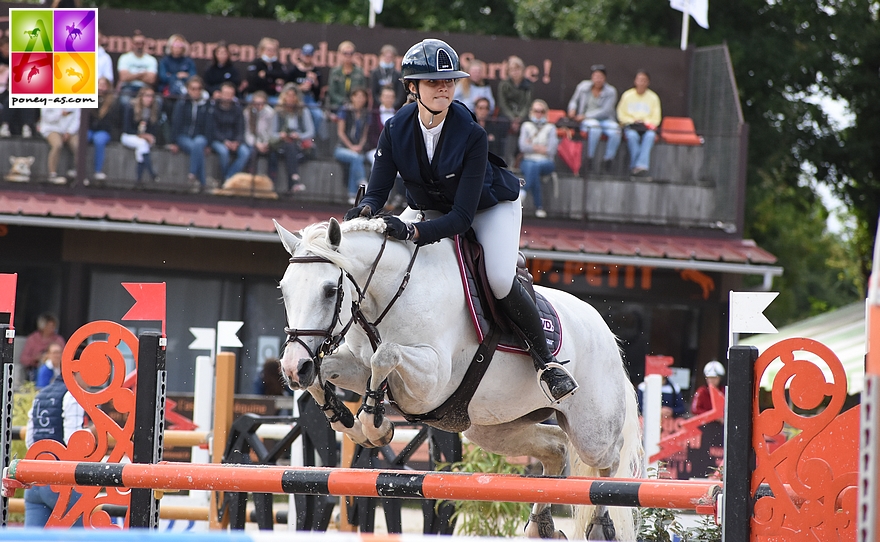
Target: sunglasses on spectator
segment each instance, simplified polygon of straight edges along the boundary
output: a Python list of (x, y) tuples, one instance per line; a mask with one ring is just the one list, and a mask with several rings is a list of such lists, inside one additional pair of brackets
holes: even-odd
[(532, 112), (541, 114), (546, 113), (546, 110), (542, 108), (532, 108), (531, 110)]
[(340, 53), (340, 54), (344, 56), (351, 56), (355, 53), (352, 51), (344, 51)]

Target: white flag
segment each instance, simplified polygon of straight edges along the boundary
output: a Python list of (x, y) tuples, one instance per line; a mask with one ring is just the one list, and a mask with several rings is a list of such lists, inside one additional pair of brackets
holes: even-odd
[(371, 7), (374, 13), (378, 14), (382, 14), (383, 8), (384, 0), (370, 0)]
[(730, 333), (777, 333), (778, 331), (772, 323), (764, 316), (763, 312), (778, 295), (778, 292), (735, 292), (731, 291), (729, 295), (730, 303)]
[(682, 12), (686, 10), (698, 25), (706, 29), (709, 29), (708, 16), (708, 0), (670, 0), (670, 5), (672, 8)]
[(188, 328), (195, 338), (195, 340), (189, 345), (189, 349), (204, 350), (213, 350), (215, 341), (215, 330), (212, 328), (198, 328), (192, 327)]
[(243, 326), (243, 322), (239, 321), (218, 321), (217, 328), (217, 341), (218, 353), (220, 347), (241, 347), (243, 346), (236, 334), (239, 329)]

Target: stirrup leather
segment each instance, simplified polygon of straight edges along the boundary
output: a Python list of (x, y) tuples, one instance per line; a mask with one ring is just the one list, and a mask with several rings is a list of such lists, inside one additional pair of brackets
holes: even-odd
[[(577, 390), (579, 386), (569, 372), (565, 369), (561, 363), (556, 362), (545, 363), (544, 367), (538, 369), (537, 375), (538, 385), (545, 394), (551, 403), (558, 403), (574, 394)], [(556, 368), (562, 371), (571, 381), (575, 383), (575, 387), (569, 392), (557, 399), (552, 394), (549, 386), (542, 378), (544, 372), (552, 368)]]

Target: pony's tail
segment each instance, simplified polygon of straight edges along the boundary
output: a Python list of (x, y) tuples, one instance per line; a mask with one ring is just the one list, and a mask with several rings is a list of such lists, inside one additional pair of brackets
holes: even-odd
[[(624, 372), (622, 377), (626, 379), (625, 388), (625, 420), (622, 428), (623, 442), (620, 453), (618, 467), (613, 476), (617, 478), (637, 478), (644, 477), (642, 436), (638, 413), (638, 406), (635, 389)], [(636, 540), (636, 528), (639, 518), (639, 510), (635, 508), (613, 506), (607, 508), (615, 527), (617, 540)], [(575, 510), (575, 538), (584, 538), (585, 532), (594, 510), (594, 506), (578, 506)], [(583, 477), (599, 477), (599, 471), (581, 461), (577, 454), (573, 454), (572, 467), (572, 475)]]

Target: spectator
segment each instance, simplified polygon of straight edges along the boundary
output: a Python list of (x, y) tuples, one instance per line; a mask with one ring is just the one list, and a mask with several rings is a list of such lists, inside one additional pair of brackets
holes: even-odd
[[(244, 118), (242, 108), (235, 96), (235, 86), (231, 83), (225, 83), (221, 85), (220, 98), (212, 104), (210, 118), (211, 149), (218, 155), (222, 174), (224, 180), (241, 171), (247, 163), (252, 151), (244, 141)], [(235, 153), (235, 160), (230, 163), (231, 153)]]
[(259, 155), (268, 156), (270, 151), (270, 142), (275, 139), (276, 115), (274, 109), (267, 102), (267, 95), (260, 90), (253, 94), (251, 103), (243, 110), (245, 127), (244, 142), (254, 151), (252, 157), (253, 167), (251, 171), (255, 171)]
[(270, 176), (274, 182), (277, 171), (279, 155), (283, 156), (285, 161), (287, 180), (287, 190), (289, 194), (305, 190), (305, 186), (300, 180), (298, 169), (308, 150), (312, 148), (315, 130), (311, 115), (306, 111), (299, 88), (295, 83), (287, 83), (283, 88), (276, 110), (276, 123), (274, 147), (269, 159), (269, 170)]
[(544, 100), (537, 99), (533, 102), (530, 109), (529, 120), (523, 123), (518, 140), (520, 152), (524, 155), (520, 166), (525, 180), (525, 185), (521, 192), (521, 201), (528, 192), (532, 194), (535, 209), (535, 216), (539, 218), (545, 218), (547, 214), (542, 205), (542, 195), (541, 176), (552, 173), (555, 168), (554, 159), (558, 143), (558, 139), (555, 125), (547, 121), (548, 105)]
[(35, 382), (37, 388), (42, 388), (50, 384), (54, 378), (59, 373), (63, 349), (61, 345), (53, 343), (49, 345), (48, 349), (42, 357)]
[(136, 175), (136, 182), (141, 183), (144, 172), (149, 173), (152, 182), (157, 181), (157, 176), (153, 168), (150, 149), (157, 143), (160, 127), (160, 107), (156, 100), (155, 91), (147, 87), (143, 87), (125, 110), (121, 141), (124, 146), (134, 149), (137, 166)]
[(636, 176), (646, 176), (650, 165), (650, 155), (656, 136), (656, 130), (661, 120), (661, 106), (659, 98), (655, 92), (649, 89), (650, 79), (649, 74), (644, 70), (639, 70), (636, 75), (633, 87), (623, 93), (617, 106), (617, 117), (620, 124), (623, 128), (629, 151), (631, 173)]
[(396, 68), (397, 50), (393, 45), (387, 44), (380, 49), (378, 66), (370, 72), (370, 78), (372, 102), (376, 108), (380, 102), (382, 90), (386, 87), (391, 87), (395, 94), (395, 98), (392, 104), (395, 110), (400, 108), (404, 103), (406, 99), (406, 94), (401, 79), (401, 72)]
[(34, 382), (40, 359), (52, 344), (57, 344), (63, 348), (65, 344), (64, 338), (57, 333), (58, 325), (58, 320), (52, 313), (46, 312), (37, 317), (37, 329), (28, 335), (20, 357), (20, 362), (25, 371), (25, 380)]
[[(393, 117), (397, 110), (394, 104), (397, 97), (394, 87), (389, 85), (383, 88), (379, 97), (378, 104), (371, 112), (367, 147), (371, 150), (365, 154), (371, 168), (375, 158), (375, 151), (378, 147), (379, 138), (386, 122)], [(395, 187), (384, 209), (390, 212), (397, 208), (405, 207), (406, 203), (405, 194), (402, 177), (398, 174), (395, 181)]]
[(219, 98), (219, 92), (221, 84), (225, 82), (231, 82), (238, 90), (242, 85), (242, 81), (241, 76), (237, 69), (231, 61), (227, 45), (224, 41), (220, 41), (212, 52), (212, 62), (203, 75), (204, 84), (209, 96), (213, 99)]
[(473, 112), (475, 112), (475, 103), (480, 98), (485, 98), (488, 102), (490, 115), (494, 113), (495, 109), (495, 101), (491, 87), (485, 79), (485, 62), (474, 58), (469, 64), (467, 70), (469, 74), (469, 78), (462, 79), (456, 86), (454, 99), (459, 100)]
[(288, 74), (288, 81), (296, 84), (301, 94), (303, 103), (308, 108), (313, 120), (313, 125), (319, 138), (325, 140), (327, 135), (324, 126), (324, 116), (321, 106), (320, 98), (322, 83), (322, 79), (320, 71), (314, 63), (314, 55), (315, 49), (313, 45), (307, 43), (302, 46), (300, 53), (295, 59), (294, 64)]
[(99, 44), (96, 56), (96, 74), (99, 79), (102, 77), (106, 78), (111, 84), (111, 88), (114, 81), (113, 60), (101, 44), (105, 38), (103, 33), (99, 32), (98, 36)]
[[(73, 164), (77, 152), (78, 142), (78, 133), (80, 121), (80, 109), (57, 108), (46, 108), (41, 111), (40, 132), (50, 145), (48, 157), (49, 182), (56, 184), (65, 184), (68, 180), (63, 176), (58, 174), (57, 169), (62, 149), (65, 145), (70, 149), (72, 157), (71, 164)], [(76, 173), (72, 168), (67, 171), (68, 177), (74, 178)]]
[(88, 142), (94, 145), (95, 150), (94, 163), (95, 167), (94, 180), (106, 180), (106, 175), (103, 171), (106, 145), (113, 140), (118, 140), (120, 136), (120, 128), (122, 124), (122, 117), (119, 103), (113, 90), (111, 81), (105, 77), (101, 77), (98, 81), (98, 109), (89, 116), (90, 125), (88, 132)]
[(130, 51), (121, 55), (117, 62), (117, 69), (119, 80), (119, 89), (123, 103), (126, 103), (144, 87), (154, 88), (157, 81), (158, 71), (158, 63), (155, 57), (145, 53), (145, 38), (139, 30), (135, 30), (131, 43), (132, 47)]
[(337, 128), (338, 141), (334, 156), (337, 160), (349, 167), (348, 184), (349, 203), (353, 205), (359, 186), (366, 185), (366, 176), (364, 164), (365, 157), (364, 153), (368, 134), (369, 115), (367, 109), (368, 92), (364, 87), (353, 89), (348, 103), (338, 111)]
[[(85, 427), (85, 411), (68, 390), (60, 371), (62, 362), (59, 355), (58, 375), (44, 388), (37, 392), (33, 402), (33, 407), (28, 413), (26, 432), (26, 443), (29, 448), (39, 441), (47, 439), (58, 441), (66, 445), (75, 432)], [(36, 528), (45, 527), (56, 505), (59, 495), (50, 485), (35, 485), (26, 489), (24, 493), (25, 509), (25, 527)], [(76, 491), (72, 491), (68, 505), (68, 511), (81, 496)], [(83, 527), (83, 521), (81, 516), (72, 526)]]
[(257, 57), (247, 68), (245, 92), (249, 95), (261, 90), (267, 94), (269, 104), (274, 105), (287, 76), (285, 67), (278, 59), (278, 53), (279, 43), (276, 39), (265, 37), (260, 40), (258, 46)]
[(604, 65), (596, 64), (591, 67), (591, 81), (582, 81), (576, 88), (567, 108), (568, 117), (580, 123), (581, 130), (588, 133), (588, 168), (595, 155), (600, 138), (603, 133), (607, 136), (607, 143), (603, 160), (603, 170), (608, 172), (619, 147), (621, 136), (620, 128), (615, 117), (615, 106), (617, 102), (617, 90), (611, 85), (606, 83), (606, 69)]
[(358, 66), (354, 64), (355, 45), (350, 41), (344, 41), (338, 45), (337, 56), (338, 65), (330, 69), (329, 80), (325, 100), (325, 105), (333, 115), (348, 102), (351, 94), (357, 89), (367, 89), (366, 79), (363, 70)]
[(176, 104), (172, 118), (171, 140), (173, 143), (168, 147), (175, 153), (181, 150), (190, 156), (190, 165), (188, 180), (192, 188), (203, 191), (206, 183), (205, 168), (205, 155), (208, 143), (210, 112), (210, 106), (208, 100), (208, 93), (204, 90), (202, 77), (194, 76), (187, 81), (187, 97)]
[(719, 362), (715, 360), (709, 362), (704, 366), (703, 371), (707, 383), (697, 389), (692, 400), (691, 411), (693, 415), (698, 415), (710, 411), (712, 407), (710, 392), (709, 387), (714, 387), (724, 394), (724, 388), (720, 386), (725, 373), (724, 366)]
[(35, 133), (40, 110), (35, 108), (9, 108), (9, 79), (11, 74), (9, 66), (9, 40), (7, 36), (0, 36), (0, 88), (0, 122), (0, 137), (20, 136), (24, 138), (30, 138)]
[(254, 393), (258, 395), (275, 396), (280, 396), (285, 394), (280, 364), (278, 358), (267, 358), (262, 367), (260, 375), (254, 386)]
[[(686, 408), (681, 391), (679, 386), (664, 376), (661, 391), (661, 413), (663, 418), (680, 417), (685, 414)], [(643, 398), (646, 383), (642, 382), (637, 386), (637, 398), (639, 406), (639, 411), (642, 412)]]
[(524, 63), (518, 56), (510, 56), (507, 61), (507, 78), (500, 82), (498, 88), (498, 105), (501, 115), (510, 122), (509, 134), (518, 135), (521, 122), (528, 117), (529, 109), (532, 102), (531, 93), (531, 82), (524, 78)]
[(489, 99), (485, 97), (480, 97), (474, 103), (474, 113), (478, 123), (482, 126), (487, 133), (489, 151), (498, 156), (503, 156), (507, 134), (507, 128), (506, 123), (499, 121), (491, 116), (492, 111)]
[(159, 91), (161, 95), (169, 98), (174, 102), (186, 94), (186, 81), (197, 73), (194, 60), (189, 55), (189, 42), (180, 34), (174, 34), (169, 37), (165, 47), (165, 54), (159, 62), (158, 76), (159, 80)]

